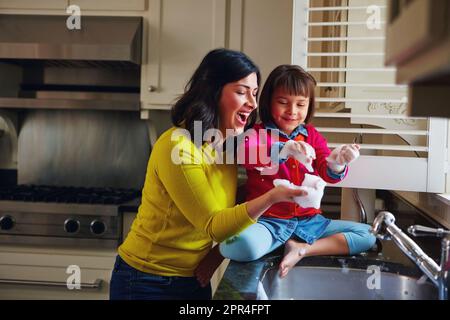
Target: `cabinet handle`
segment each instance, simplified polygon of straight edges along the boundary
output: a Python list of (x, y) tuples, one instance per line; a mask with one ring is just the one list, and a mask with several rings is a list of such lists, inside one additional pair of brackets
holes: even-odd
[(148, 88), (148, 91), (151, 92), (156, 92), (157, 91), (157, 87), (152, 85), (151, 84)]
[[(6, 279), (0, 279), (0, 284), (4, 284), (25, 285), (37, 286), (48, 287), (67, 287), (67, 283), (65, 282), (51, 281), (42, 281), (28, 280)], [(97, 279), (92, 283), (81, 283), (80, 285), (81, 289), (98, 289), (102, 286), (103, 280), (99, 279)]]

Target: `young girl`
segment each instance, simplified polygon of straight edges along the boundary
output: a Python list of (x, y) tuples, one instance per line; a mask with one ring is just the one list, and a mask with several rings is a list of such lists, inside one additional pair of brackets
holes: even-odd
[[(269, 153), (273, 155), (275, 151), (279, 151), (280, 159), (273, 174), (263, 174), (259, 163), (251, 164), (246, 162), (244, 165), (247, 171), (246, 196), (249, 201), (274, 187), (273, 181), (277, 179), (285, 179), (297, 185), (301, 185), (307, 173), (319, 176), (328, 183), (336, 183), (344, 179), (348, 171), (347, 165), (359, 156), (359, 146), (354, 144), (337, 148), (331, 153), (324, 138), (310, 123), (315, 110), (315, 100), (314, 91), (316, 83), (313, 77), (297, 65), (281, 65), (273, 70), (267, 80), (261, 93), (259, 114), (262, 123), (255, 125), (256, 132), (262, 129), (267, 130), (265, 141), (261, 141), (261, 135), (257, 135), (258, 138), (246, 137), (245, 142), (246, 151), (256, 142), (259, 146), (264, 145), (270, 147)], [(236, 236), (222, 243), (206, 257), (196, 270), (197, 277), (201, 284), (206, 284), (224, 257), (237, 261), (253, 261), (285, 244), (285, 253), (279, 268), (281, 277), (285, 277), (291, 268), (303, 257), (321, 255), (354, 255), (370, 249), (375, 243), (376, 238), (370, 233), (370, 226), (354, 222), (328, 219), (322, 216), (320, 209), (300, 207), (298, 204), (285, 202), (273, 205), (259, 218), (257, 223), (252, 225)], [(315, 159), (311, 158), (313, 173), (309, 172), (307, 168), (292, 156), (300, 152), (307, 153), (307, 143), (315, 150)], [(279, 142), (272, 143), (270, 136), (272, 129), (279, 133)]]

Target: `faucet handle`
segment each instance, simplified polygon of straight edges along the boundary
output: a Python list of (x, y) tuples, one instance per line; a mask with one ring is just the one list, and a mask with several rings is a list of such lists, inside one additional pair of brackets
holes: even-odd
[(373, 222), (373, 225), (371, 229), (371, 233), (381, 240), (391, 240), (391, 239), (390, 235), (386, 232), (386, 227), (395, 223), (395, 218), (393, 214), (387, 211), (381, 211), (375, 218)]
[(416, 237), (423, 236), (428, 236), (443, 237), (450, 234), (450, 231), (446, 230), (442, 228), (432, 228), (419, 225), (415, 225), (411, 226), (407, 229), (408, 233)]

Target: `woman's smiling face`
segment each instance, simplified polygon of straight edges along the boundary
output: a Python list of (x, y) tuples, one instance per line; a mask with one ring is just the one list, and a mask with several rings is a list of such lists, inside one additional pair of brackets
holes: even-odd
[(309, 108), (309, 97), (291, 95), (288, 91), (281, 87), (277, 87), (273, 92), (271, 100), (271, 114), (274, 122), (280, 130), (289, 135), (301, 124), (305, 121)]
[(229, 129), (234, 130), (234, 134), (240, 134), (243, 132), (250, 114), (256, 109), (257, 105), (256, 99), (258, 91), (258, 82), (256, 73), (252, 73), (246, 77), (235, 82), (228, 83), (223, 87), (219, 103), (219, 128), (225, 138), (226, 130)]

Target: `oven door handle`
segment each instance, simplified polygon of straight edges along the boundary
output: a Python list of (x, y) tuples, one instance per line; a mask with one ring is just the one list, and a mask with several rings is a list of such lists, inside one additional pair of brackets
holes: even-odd
[[(50, 281), (25, 280), (11, 279), (0, 279), (0, 284), (4, 284), (25, 285), (33, 286), (52, 287), (64, 287), (68, 288), (68, 284), (66, 282)], [(101, 279), (96, 279), (94, 282), (90, 283), (80, 283), (80, 289), (98, 289), (102, 286), (103, 280)]]

